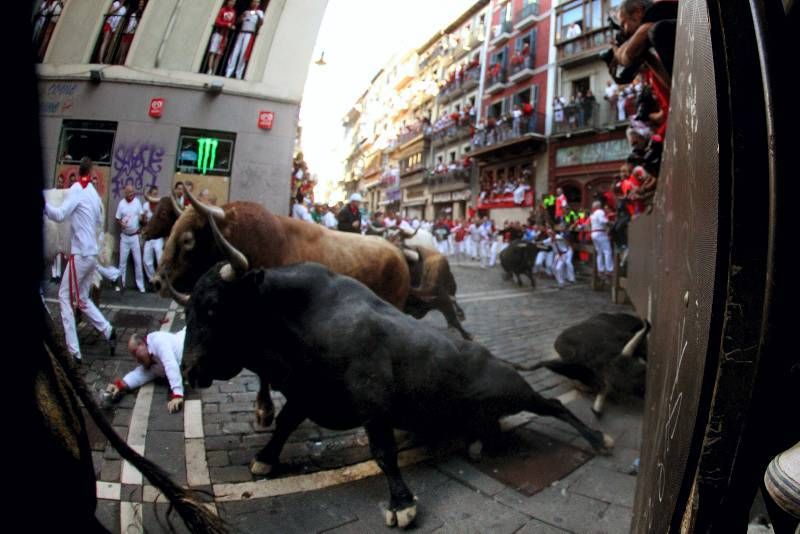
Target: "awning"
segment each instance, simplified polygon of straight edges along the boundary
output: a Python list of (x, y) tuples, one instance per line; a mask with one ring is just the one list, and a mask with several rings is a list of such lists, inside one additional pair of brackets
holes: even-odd
[(417, 200), (413, 200), (402, 202), (402, 206), (406, 207), (410, 207), (424, 205), (427, 203), (427, 199), (415, 199)]

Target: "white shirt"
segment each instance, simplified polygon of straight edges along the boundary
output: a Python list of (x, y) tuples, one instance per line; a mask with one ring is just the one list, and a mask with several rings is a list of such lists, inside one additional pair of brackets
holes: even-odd
[(118, 30), (117, 29), (127, 11), (126, 7), (123, 4), (122, 6), (120, 1), (115, 1), (112, 5), (107, 21), (111, 28), (112, 33)]
[(313, 223), (314, 221), (306, 207), (301, 203), (295, 203), (292, 208), (292, 217), (296, 218)]
[(404, 220), (401, 220), (400, 225), (396, 225), (402, 230), (406, 232), (414, 232), (416, 229), (411, 224)]
[(138, 198), (134, 197), (130, 203), (124, 198), (119, 202), (115, 217), (119, 220), (122, 226), (122, 233), (129, 235), (134, 235), (140, 230), (140, 217), (144, 212), (142, 205)]
[(71, 254), (83, 256), (94, 256), (98, 255), (97, 236), (97, 231), (102, 225), (102, 204), (99, 196), (91, 183), (84, 188), (79, 183), (75, 183), (69, 189), (66, 197), (60, 207), (54, 207), (46, 203), (45, 208), (47, 216), (58, 223), (69, 217), (72, 231), (71, 248)]
[(338, 222), (335, 215), (331, 211), (327, 211), (323, 217), (322, 221), (324, 226), (330, 229), (337, 229), (338, 225)]
[(590, 219), (592, 232), (606, 232), (608, 225), (608, 219), (603, 209), (598, 208), (591, 214)]
[(397, 219), (386, 217), (383, 222), (384, 222), (384, 227), (387, 228), (393, 228), (397, 226)]
[(612, 85), (607, 85), (605, 89), (605, 94), (606, 98), (610, 99), (614, 97), (614, 96), (618, 94), (618, 86), (614, 83), (610, 84)]
[(129, 389), (135, 389), (152, 380), (153, 375), (167, 378), (171, 391), (174, 395), (183, 396), (184, 392), (180, 367), (186, 331), (186, 327), (175, 333), (155, 331), (146, 336), (148, 351), (153, 357), (153, 363), (148, 370), (140, 365), (122, 378)]
[(259, 20), (263, 20), (264, 16), (264, 12), (261, 10), (249, 10), (244, 12), (244, 16), (242, 21), (241, 30), (243, 32), (255, 32), (257, 24)]
[(525, 192), (530, 189), (530, 186), (526, 184), (520, 184), (513, 192), (513, 199), (515, 204), (521, 204), (524, 200)]

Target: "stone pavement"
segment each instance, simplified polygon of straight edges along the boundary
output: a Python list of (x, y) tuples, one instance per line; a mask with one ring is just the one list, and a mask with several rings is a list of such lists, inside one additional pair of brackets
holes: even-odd
[[(247, 467), (252, 457), (269, 439), (274, 426), (262, 429), (254, 423), (253, 404), (259, 385), (253, 373), (244, 372), (230, 381), (216, 382), (206, 390), (188, 391), (185, 411), (174, 416), (166, 412), (167, 388), (159, 383), (127, 396), (107, 414), (120, 434), (168, 471), (178, 482), (213, 493), (216, 508), (238, 532), (372, 532), (385, 530), (381, 509), (388, 500), (387, 484), (370, 457), (364, 429), (336, 433), (306, 421), (291, 437), (281, 457), (285, 467), (275, 478), (254, 480)], [(545, 369), (522, 373), (532, 386), (546, 397), (559, 397), (579, 418), (611, 435), (617, 443), (610, 457), (595, 457), (547, 488), (529, 497), (485, 474), (468, 460), (462, 447), (452, 444), (427, 446), (410, 435), (397, 432), (405, 481), (419, 499), (416, 528), (421, 531), (454, 532), (534, 532), (619, 533), (629, 531), (636, 478), (626, 472), (639, 453), (642, 403), (609, 404), (604, 417), (598, 421), (590, 411), (590, 399), (574, 390), (571, 382)], [(502, 280), (500, 268), (484, 269), (469, 261), (452, 265), (459, 286), (458, 299), (466, 314), (465, 327), (497, 357), (526, 365), (556, 356), (552, 343), (562, 329), (601, 311), (631, 311), (625, 307), (611, 304), (608, 293), (591, 292), (585, 280), (559, 291), (552, 280), (538, 279), (536, 291)], [(184, 325), (183, 313), (169, 301), (133, 290), (120, 294), (105, 290), (101, 299), (103, 311), (119, 330), (117, 356), (109, 359), (103, 341), (84, 324), (79, 333), (85, 361), (82, 372), (88, 384), (99, 394), (109, 381), (134, 367), (125, 347), (130, 333), (167, 329), (174, 332)], [(91, 433), (99, 494), (98, 518), (115, 533), (125, 524), (152, 532), (166, 531), (165, 505), (133, 469), (127, 468), (101, 435)], [(504, 420), (504, 427), (515, 433), (531, 430), (587, 451), (591, 450), (570, 426), (550, 418), (521, 414)], [(444, 329), (446, 322), (437, 311), (423, 319)], [(284, 401), (280, 394), (273, 393), (277, 407)], [(49, 301), (50, 308), (57, 318), (58, 305)], [(48, 297), (55, 297), (55, 287), (49, 287)]]

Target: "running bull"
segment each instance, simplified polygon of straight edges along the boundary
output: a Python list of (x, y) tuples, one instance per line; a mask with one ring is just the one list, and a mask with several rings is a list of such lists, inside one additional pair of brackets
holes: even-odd
[(500, 254), (500, 262), (504, 271), (503, 280), (509, 280), (515, 275), (518, 286), (522, 286), (522, 281), (520, 275), (526, 275), (530, 280), (532, 288), (535, 288), (535, 279), (533, 275), (533, 271), (536, 259), (539, 249), (535, 243), (522, 240), (517, 240), (510, 243)]
[(385, 518), (388, 526), (409, 527), (416, 515), (416, 499), (404, 482), (398, 467), (393, 428), (421, 432), (463, 435), (474, 445), (482, 438), (499, 431), (498, 418), (525, 410), (556, 417), (572, 425), (596, 450), (605, 453), (614, 445), (610, 437), (588, 427), (555, 399), (546, 399), (535, 392), (510, 364), (495, 358), (487, 349), (477, 343), (449, 336), (445, 332), (412, 319), (376, 296), (365, 285), (313, 263), (238, 272), (229, 264), (217, 264), (198, 281), (186, 307), (187, 321), (184, 361), (190, 385), (208, 388), (214, 379), (227, 381), (246, 368), (283, 393), (288, 401), (278, 415), (272, 439), (253, 459), (249, 468), (254, 475), (269, 475), (275, 468), (287, 437), (307, 418), (322, 426), (340, 430), (363, 426), (367, 432), (373, 457), (388, 479), (390, 500)]
[(646, 336), (650, 328), (650, 323), (625, 313), (601, 313), (566, 329), (556, 338), (555, 347), (561, 359), (545, 361), (535, 365), (532, 369), (543, 367), (577, 381), (597, 394), (592, 409), (597, 416), (601, 416), (606, 398), (609, 394), (615, 394), (644, 396), (647, 347)]

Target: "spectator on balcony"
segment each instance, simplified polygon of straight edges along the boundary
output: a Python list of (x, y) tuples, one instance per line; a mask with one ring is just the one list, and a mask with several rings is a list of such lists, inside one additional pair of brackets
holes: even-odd
[(105, 63), (109, 62), (106, 57), (107, 50), (113, 36), (117, 31), (127, 11), (125, 4), (121, 1), (114, 1), (109, 11), (106, 15), (106, 19), (102, 29), (103, 34), (98, 59), (98, 63)]
[(512, 111), (512, 126), (511, 137), (519, 137), (521, 134), (521, 126), (523, 113), (519, 105), (515, 104)]
[(240, 29), (232, 52), (229, 58), (226, 70), (226, 77), (230, 78), (235, 72), (237, 79), (242, 79), (246, 65), (249, 60), (256, 31), (263, 21), (264, 17), (264, 12), (259, 8), (260, 0), (252, 0), (250, 4), (250, 9), (243, 12), (239, 17)]
[(582, 30), (581, 26), (579, 22), (575, 22), (570, 25), (567, 31), (566, 35), (566, 39), (570, 39), (578, 37), (582, 34)]
[(434, 171), (435, 173), (440, 175), (446, 173), (447, 171), (447, 165), (443, 163), (443, 158), (442, 156), (438, 156), (437, 164)]
[(612, 118), (617, 112), (617, 103), (619, 99), (619, 89), (616, 83), (612, 80), (608, 80), (604, 92), (604, 98), (609, 104)]
[(587, 89), (586, 93), (583, 97), (581, 102), (583, 113), (584, 125), (590, 125), (591, 123), (594, 108), (596, 104), (596, 99), (591, 90)]
[(528, 169), (523, 172), (523, 177), (520, 181), (516, 187), (513, 192), (513, 199), (515, 204), (520, 205), (524, 202), (526, 192), (531, 188), (529, 184), (530, 183), (531, 173)]
[(554, 119), (557, 124), (562, 124), (564, 121), (564, 105), (561, 98), (556, 95), (553, 99), (553, 107)]
[[(41, 39), (39, 45), (38, 56), (39, 62), (43, 59), (49, 43), (53, 31), (57, 23), (64, 6), (65, 1), (59, 0), (50, 0), (46, 5), (43, 3), (40, 13), (40, 19), (44, 29), (40, 28)], [(35, 32), (34, 38), (40, 37)]]
[(568, 104), (565, 106), (565, 110), (567, 117), (568, 126), (571, 128), (579, 127), (579, 110), (580, 108), (577, 100), (574, 94), (570, 99)]
[(128, 52), (146, 4), (145, 0), (139, 0), (136, 10), (132, 12), (128, 19), (125, 29), (123, 31), (120, 42), (120, 46), (115, 63), (120, 64), (124, 64)]
[(220, 59), (224, 52), (231, 32), (235, 27), (236, 17), (235, 6), (236, 0), (226, 0), (226, 4), (220, 9), (214, 24), (214, 31), (211, 38), (207, 60), (208, 69), (207, 74), (212, 75), (217, 73)]

